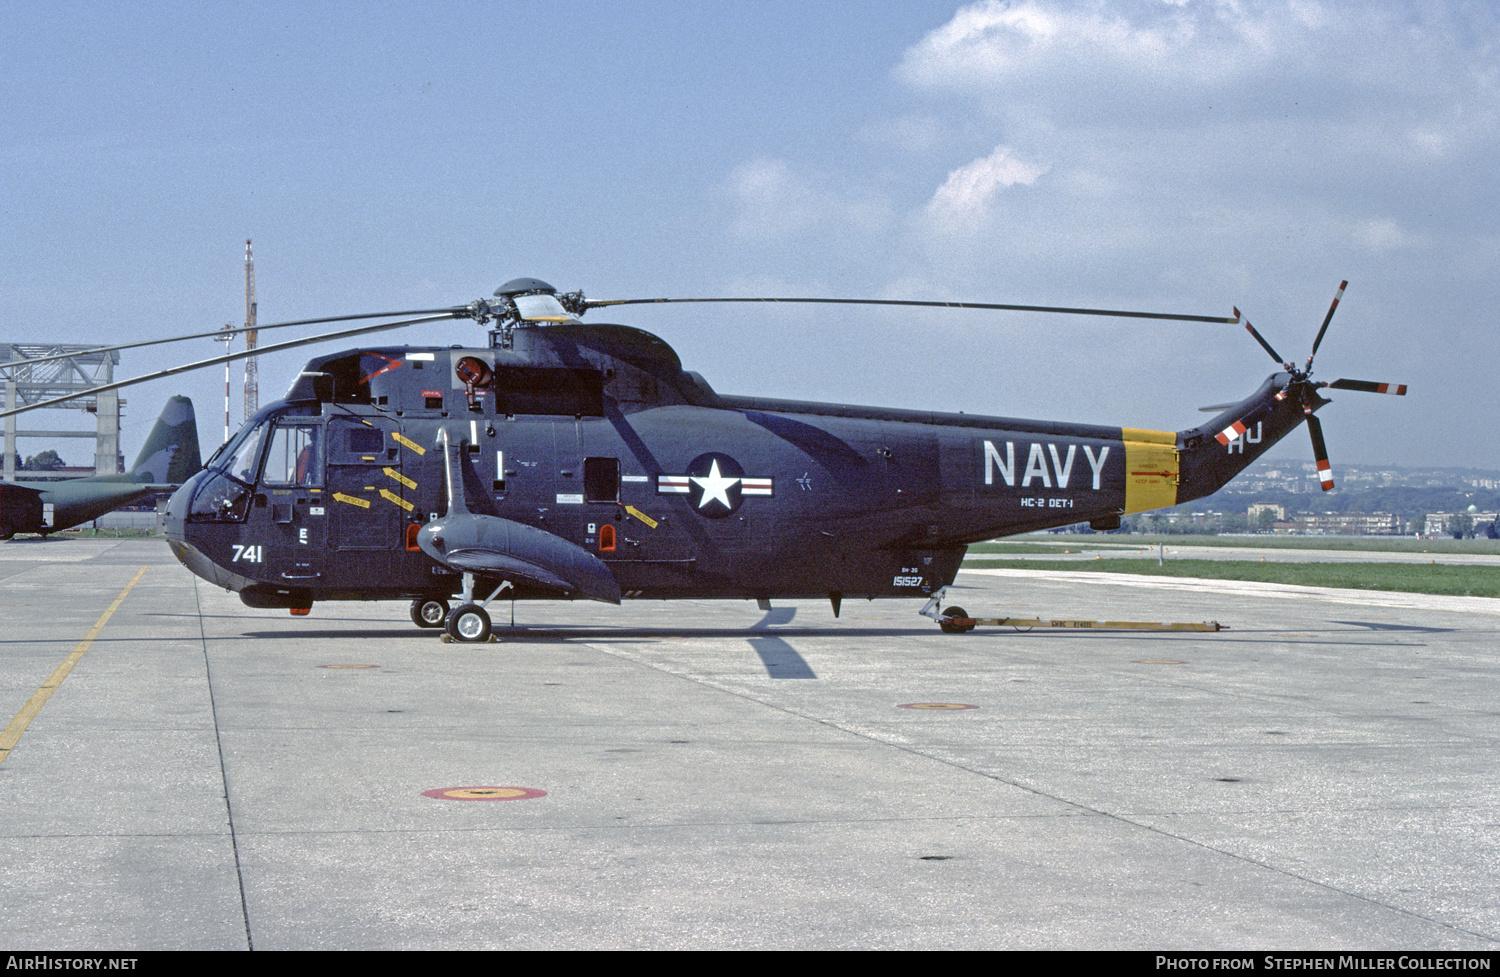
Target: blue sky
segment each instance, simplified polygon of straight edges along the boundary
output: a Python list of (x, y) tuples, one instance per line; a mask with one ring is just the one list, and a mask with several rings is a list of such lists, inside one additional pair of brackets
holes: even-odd
[[(1339, 393), (1321, 415), (1334, 462), (1499, 466), (1490, 310), (1497, 306), (1500, 33), (1493, 7), (1482, 3), (907, 2), (893, 3), (1, 4), (0, 283), (5, 341), (100, 342), (210, 329), (243, 319), (242, 242), (254, 238), (260, 321), (464, 303), (522, 275), (597, 298), (762, 294), (941, 299), (1118, 307), (1227, 316), (1237, 304), (1283, 354), (1303, 360), (1340, 279), (1351, 286), (1317, 358), (1317, 374), (1410, 383), (1406, 399)], [(1180, 429), (1202, 422), (1196, 407), (1244, 396), (1275, 366), (1240, 328), (978, 313), (682, 306), (597, 313), (659, 333), (723, 392)], [(131, 457), (166, 396), (185, 391), (196, 401), (206, 447), (221, 435), (222, 368), (130, 390), (124, 452)], [(125, 354), (122, 376), (213, 355), (220, 345), (206, 341)], [(308, 353), (262, 358), (261, 403), (280, 397)], [(379, 342), (483, 344), (482, 331), (457, 324)], [(27, 426), (75, 426), (78, 416), (47, 411)], [(1311, 457), (1300, 433), (1275, 453)]]

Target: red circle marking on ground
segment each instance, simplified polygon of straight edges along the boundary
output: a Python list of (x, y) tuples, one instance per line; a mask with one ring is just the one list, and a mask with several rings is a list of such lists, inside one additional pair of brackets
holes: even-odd
[(546, 796), (546, 792), (538, 789), (510, 786), (468, 786), (436, 789), (422, 792), (422, 796), (441, 799), (472, 801), (497, 801), (518, 800)]
[(977, 709), (977, 705), (954, 703), (924, 702), (926, 703), (915, 703), (899, 704), (897, 708), (931, 710), (958, 710)]

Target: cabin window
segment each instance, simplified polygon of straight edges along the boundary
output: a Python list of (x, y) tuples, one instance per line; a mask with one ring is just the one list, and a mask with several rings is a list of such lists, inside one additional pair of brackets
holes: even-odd
[(269, 485), (312, 486), (321, 484), (322, 462), (318, 427), (314, 425), (280, 425), (273, 432), (264, 465), (262, 481)]
[(619, 503), (619, 462), (617, 458), (589, 457), (584, 460), (584, 493), (586, 502)]
[[(320, 401), (343, 403), (371, 403), (370, 376), (383, 367), (388, 367), (389, 361), (372, 355), (354, 353), (309, 364), (312, 394)], [(293, 386), (294, 393), (306, 394), (306, 388), (300, 389), (300, 379), (298, 384)]]
[(376, 454), (382, 450), (383, 442), (382, 432), (378, 428), (361, 426), (351, 426), (346, 428), (348, 435), (348, 452), (352, 454)]

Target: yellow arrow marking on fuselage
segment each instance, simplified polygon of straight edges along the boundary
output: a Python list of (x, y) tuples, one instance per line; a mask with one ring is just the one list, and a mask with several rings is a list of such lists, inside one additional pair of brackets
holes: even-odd
[(400, 432), (391, 432), (392, 438), (400, 444), (415, 452), (420, 456), (425, 454), (425, 449), (416, 443), (405, 437)]
[(417, 487), (417, 482), (405, 476), (391, 467), (385, 467), (383, 470), (386, 475), (406, 487), (413, 489)]
[(413, 510), (413, 503), (407, 501), (386, 489), (382, 488), (379, 493), (382, 497), (408, 511)]
[(625, 511), (632, 516), (646, 524), (650, 528), (654, 529), (658, 526), (658, 522), (633, 506), (625, 506)]
[(341, 492), (335, 492), (332, 497), (333, 499), (363, 508), (368, 509), (371, 505), (370, 501), (362, 498), (347, 495)]

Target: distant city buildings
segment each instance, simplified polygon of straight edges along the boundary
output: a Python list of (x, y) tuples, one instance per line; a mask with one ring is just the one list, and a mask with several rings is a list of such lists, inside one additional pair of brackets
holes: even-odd
[[(1467, 469), (1380, 467), (1343, 464), (1335, 461), (1335, 481), (1340, 488), (1439, 488), (1443, 487), (1493, 490), (1500, 489), (1500, 472)], [(1256, 492), (1285, 492), (1317, 494), (1322, 490), (1315, 464), (1311, 461), (1261, 460), (1253, 464), (1231, 482), (1224, 491), (1239, 494), (1252, 494)]]
[(1311, 535), (1400, 535), (1408, 532), (1400, 516), (1388, 513), (1352, 514), (1324, 513), (1298, 513), (1289, 521), (1295, 532)]
[[(1238, 511), (1233, 502), (1243, 501), (1245, 530), (1316, 535), (1451, 535), (1456, 532), (1481, 536), (1495, 532), (1497, 517), (1495, 493), (1500, 487), (1500, 472), (1475, 469), (1417, 468), (1339, 464), (1334, 468), (1335, 492), (1323, 495), (1315, 464), (1310, 460), (1262, 459), (1249, 467), (1211, 500), (1227, 513)], [(1236, 532), (1233, 516), (1191, 513), (1185, 516), (1187, 523), (1223, 526), (1218, 531)], [(1307, 504), (1288, 499), (1288, 495), (1307, 496)], [(1476, 504), (1461, 506), (1465, 497)]]
[(1365, 536), (1402, 535), (1447, 536), (1456, 532), (1476, 536), (1487, 536), (1500, 517), (1495, 511), (1433, 512), (1407, 518), (1399, 514), (1385, 512), (1363, 513), (1303, 512), (1286, 513), (1282, 505), (1260, 503), (1249, 506), (1244, 515), (1216, 510), (1199, 511), (1171, 510), (1139, 516), (1132, 524), (1133, 531), (1180, 533), (1257, 533)]
[(1334, 470), (1335, 490), (1324, 494), (1315, 464), (1311, 460), (1259, 459), (1213, 496), (1176, 507), (1132, 515), (1123, 520), (1124, 531), (1177, 534), (1223, 534), (1268, 533), (1338, 536), (1453, 535), (1500, 538), (1500, 472), (1479, 469), (1378, 467), (1336, 463)]
[(1484, 534), (1488, 527), (1496, 523), (1498, 512), (1472, 512), (1467, 511), (1458, 513), (1436, 512), (1427, 514), (1422, 535), (1450, 535), (1456, 531), (1478, 535)]

